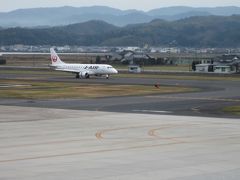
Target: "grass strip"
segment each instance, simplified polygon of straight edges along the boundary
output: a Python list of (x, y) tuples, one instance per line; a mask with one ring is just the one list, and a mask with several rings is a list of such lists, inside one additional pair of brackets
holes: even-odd
[(52, 99), (75, 98), (96, 98), (100, 97), (123, 96), (127, 96), (148, 95), (157, 94), (174, 93), (178, 93), (198, 91), (198, 88), (193, 88), (177, 86), (160, 86), (157, 88), (153, 86), (143, 85), (127, 85), (93, 84), (80, 84), (76, 83), (54, 82), (39, 82), (28, 80), (27, 81), (23, 80), (0, 80), (0, 84), (19, 85), (31, 85), (29, 86), (22, 86), (0, 87), (0, 98), (6, 98), (29, 99)]

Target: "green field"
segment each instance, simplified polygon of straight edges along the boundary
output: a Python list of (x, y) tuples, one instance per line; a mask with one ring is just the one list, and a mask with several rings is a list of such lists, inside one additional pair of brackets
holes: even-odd
[[(117, 85), (95, 84), (81, 84), (75, 83), (53, 82), (40, 82), (29, 80), (0, 80), (0, 98), (9, 98), (32, 99), (51, 99), (74, 98), (97, 98), (102, 97), (121, 96), (125, 96), (148, 95), (152, 94), (175, 93), (186, 92), (199, 91), (195, 88), (182, 87), (176, 86), (177, 87), (169, 86), (161, 86), (157, 88), (153, 86), (137, 85)], [(5, 87), (9, 85), (12, 87)]]
[(223, 109), (224, 111), (225, 112), (237, 115), (240, 115), (240, 106), (229, 106), (231, 107), (226, 107)]

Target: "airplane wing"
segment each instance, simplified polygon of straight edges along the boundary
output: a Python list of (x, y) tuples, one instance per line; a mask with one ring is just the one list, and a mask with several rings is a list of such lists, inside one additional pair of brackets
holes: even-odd
[(91, 71), (87, 70), (88, 71), (84, 71), (80, 70), (82, 71), (75, 69), (66, 69), (62, 68), (58, 68), (54, 70), (60, 71), (74, 73), (78, 73), (85, 72), (89, 74), (90, 75), (94, 75), (95, 73)]
[(56, 68), (58, 69), (54, 69), (58, 71), (68, 72), (75, 73), (79, 73), (81, 71), (72, 69), (68, 69)]

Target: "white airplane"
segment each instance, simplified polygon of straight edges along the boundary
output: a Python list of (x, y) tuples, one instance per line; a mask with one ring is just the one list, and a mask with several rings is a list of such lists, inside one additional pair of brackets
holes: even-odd
[(59, 71), (70, 72), (76, 74), (76, 78), (89, 78), (94, 75), (96, 76), (100, 76), (105, 75), (107, 79), (108, 79), (110, 75), (119, 73), (118, 72), (118, 71), (110, 65), (104, 64), (69, 64), (65, 63), (59, 58), (57, 54), (53, 48), (50, 48), (51, 55), (51, 59), (52, 65), (49, 67), (51, 67), (55, 70)]

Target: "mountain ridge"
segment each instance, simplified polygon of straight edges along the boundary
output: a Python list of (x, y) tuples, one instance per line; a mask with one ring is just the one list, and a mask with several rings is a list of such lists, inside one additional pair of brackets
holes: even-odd
[(24, 27), (47, 26), (52, 26), (66, 25), (75, 23), (79, 23), (91, 20), (100, 20), (105, 21), (116, 26), (125, 26), (129, 24), (147, 23), (155, 19), (161, 19), (168, 20), (172, 21), (182, 19), (188, 17), (199, 15), (209, 15), (230, 16), (234, 14), (240, 14), (240, 7), (233, 6), (217, 7), (214, 8), (202, 7), (197, 8), (184, 6), (177, 6), (161, 8), (157, 8), (149, 11), (144, 11), (132, 9), (128, 10), (122, 10), (105, 6), (76, 7), (66, 6), (61, 7), (22, 9), (20, 9), (8, 12), (0, 13), (0, 23), (2, 27)]
[(121, 27), (115, 26), (103, 21), (96, 20), (70, 25), (45, 28), (16, 28), (0, 29), (0, 45), (7, 45), (19, 44), (32, 45), (68, 45), (91, 46), (143, 46), (146, 44), (153, 46), (160, 46), (197, 47), (240, 47), (240, 15), (235, 15), (231, 16), (215, 16), (191, 17), (174, 21), (169, 21), (158, 19), (152, 21), (148, 23), (143, 23)]

